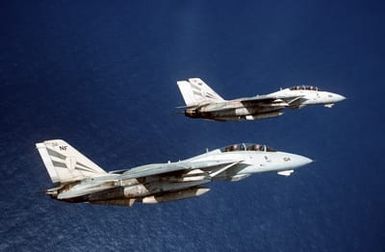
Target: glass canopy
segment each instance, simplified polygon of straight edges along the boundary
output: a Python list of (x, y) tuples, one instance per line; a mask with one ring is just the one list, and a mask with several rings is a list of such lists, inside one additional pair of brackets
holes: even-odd
[(306, 85), (302, 85), (300, 86), (295, 86), (288, 88), (291, 90), (308, 90), (319, 91), (320, 89), (318, 87)]
[(221, 148), (221, 152), (225, 152), (242, 151), (261, 151), (274, 152), (275, 150), (268, 146), (262, 144), (246, 143), (242, 143), (238, 144), (234, 144)]

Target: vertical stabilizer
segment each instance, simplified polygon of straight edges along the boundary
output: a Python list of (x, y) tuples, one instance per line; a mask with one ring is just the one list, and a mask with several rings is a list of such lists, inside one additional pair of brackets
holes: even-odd
[(191, 78), (187, 81), (186, 80), (180, 81), (178, 81), (177, 84), (179, 88), (185, 102), (187, 106), (192, 106), (197, 105), (204, 102), (214, 102), (223, 101), (225, 100), (199, 78)]
[(53, 183), (62, 183), (80, 180), (89, 177), (94, 177), (106, 174), (106, 172), (101, 168), (89, 159), (83, 155), (70, 145), (62, 140), (59, 139), (55, 140), (50, 140), (35, 144)]

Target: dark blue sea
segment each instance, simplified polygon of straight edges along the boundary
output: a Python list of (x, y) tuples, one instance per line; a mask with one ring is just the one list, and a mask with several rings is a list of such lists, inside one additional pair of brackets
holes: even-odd
[[(385, 111), (385, 8), (382, 1), (285, 1), (106, 1), (41, 0), (33, 1), (0, 1), (0, 251), (358, 251), (385, 251)], [(52, 200), (43, 193), (52, 186), (34, 143), (53, 138), (63, 138), (108, 171), (133, 167), (148, 163), (174, 161), (202, 153), (207, 148), (211, 149), (238, 142), (264, 143), (276, 149), (308, 156), (317, 162), (296, 171), (291, 177), (278, 176), (274, 173), (258, 174), (236, 183), (217, 182), (210, 185), (212, 190), (201, 197), (155, 205), (136, 205), (132, 208), (64, 203)], [(175, 81), (199, 76), (226, 99), (267, 93), (296, 84), (312, 84), (326, 90), (342, 94), (348, 98), (331, 109), (316, 107), (287, 112), (282, 117), (260, 121), (224, 123), (189, 119), (178, 113), (176, 107), (184, 104)]]

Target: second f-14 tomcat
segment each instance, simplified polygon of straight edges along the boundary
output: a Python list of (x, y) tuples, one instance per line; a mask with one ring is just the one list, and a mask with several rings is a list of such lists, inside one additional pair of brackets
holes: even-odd
[(35, 144), (38, 150), (50, 177), (56, 187), (47, 190), (47, 194), (55, 199), (68, 202), (82, 202), (98, 204), (131, 206), (136, 202), (150, 204), (188, 198), (202, 195), (210, 190), (206, 185), (210, 182), (217, 180), (238, 181), (256, 173), (272, 171), (284, 176), (288, 176), (297, 168), (313, 162), (308, 157), (273, 150), (265, 145), (251, 144), (235, 144), (220, 149), (216, 149), (194, 157), (176, 162), (150, 164), (123, 170), (107, 172), (75, 149), (63, 140), (49, 140)]
[(221, 121), (234, 120), (254, 120), (275, 117), (282, 115), (285, 108), (301, 108), (310, 105), (316, 105), (320, 104), (330, 108), (337, 102), (344, 100), (346, 98), (341, 95), (326, 91), (322, 91), (316, 87), (310, 86), (295, 86), (290, 88), (286, 88), (269, 94), (231, 100), (225, 100), (199, 78), (190, 78), (192, 79), (179, 81), (177, 83), (186, 104), (185, 108), (185, 115), (192, 118), (201, 118)]

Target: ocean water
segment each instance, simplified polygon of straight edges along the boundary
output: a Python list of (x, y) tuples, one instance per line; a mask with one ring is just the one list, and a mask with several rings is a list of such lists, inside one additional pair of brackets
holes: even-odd
[[(383, 4), (379, 1), (209, 1), (64, 1), (1, 1), (0, 7), (0, 250), (9, 251), (238, 251), (385, 251), (385, 216), (384, 105), (385, 21)], [(187, 158), (213, 148), (239, 142), (254, 142), (267, 144), (277, 149), (310, 157), (317, 161), (286, 178), (270, 173), (255, 175), (237, 183), (212, 183), (210, 192), (197, 198), (155, 205), (136, 205), (132, 208), (64, 203), (52, 200), (43, 193), (51, 184), (34, 144), (51, 138), (63, 138), (106, 170), (130, 168), (142, 164)], [(185, 118), (175, 107), (184, 105), (175, 81), (199, 76), (226, 99), (267, 93), (296, 84), (310, 84), (345, 95), (348, 99), (332, 108), (314, 107), (288, 112), (279, 118), (250, 122), (233, 122), (221, 123)]]

